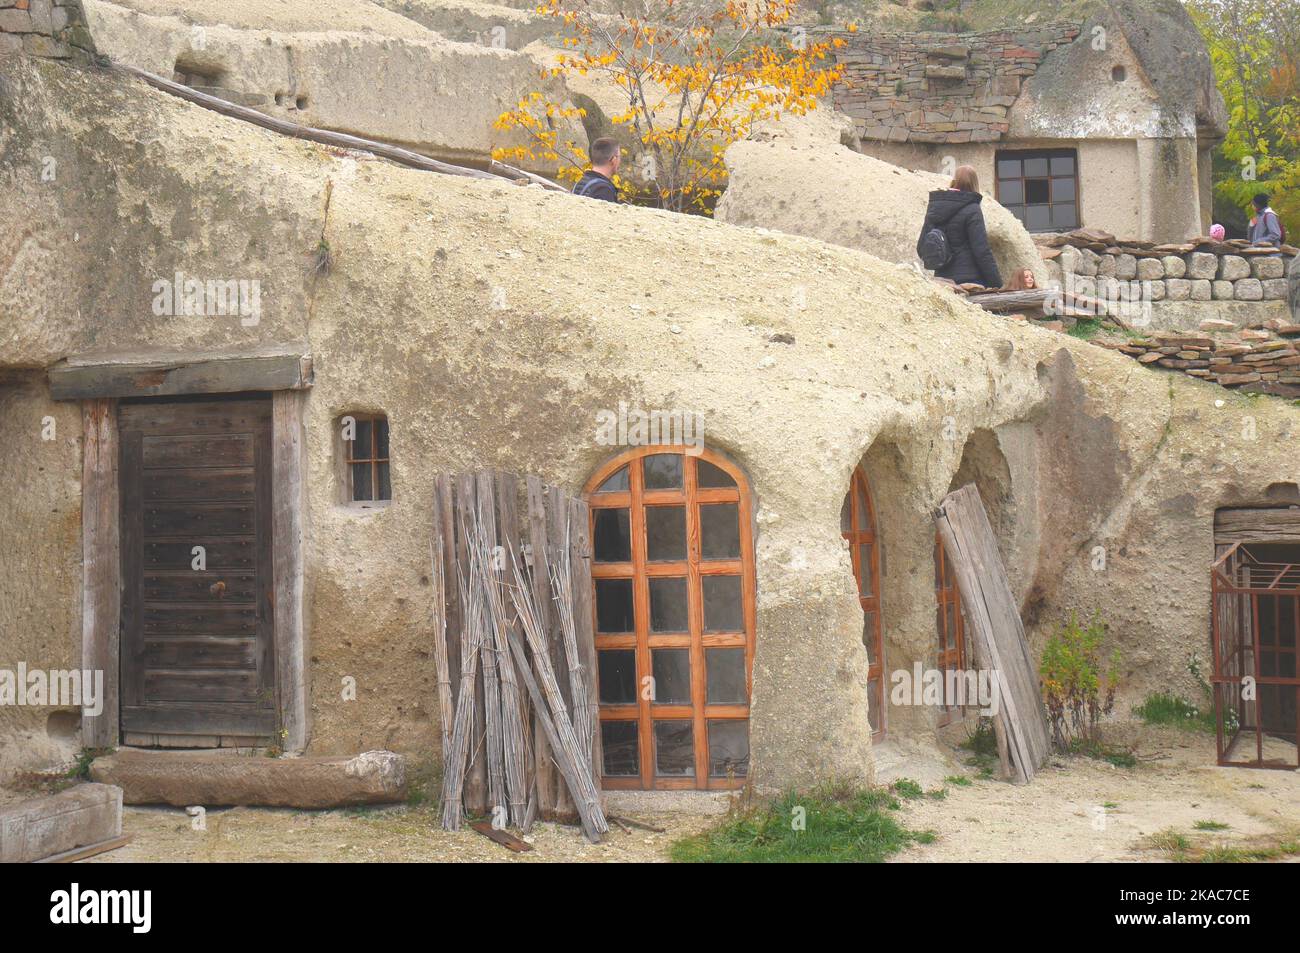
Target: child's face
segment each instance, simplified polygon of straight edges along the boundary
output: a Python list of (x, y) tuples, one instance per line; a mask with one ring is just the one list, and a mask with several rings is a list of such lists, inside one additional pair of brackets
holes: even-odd
[(1026, 268), (1022, 273), (1022, 280), (1023, 284), (1026, 289), (1032, 289), (1036, 287), (1036, 281), (1033, 272)]

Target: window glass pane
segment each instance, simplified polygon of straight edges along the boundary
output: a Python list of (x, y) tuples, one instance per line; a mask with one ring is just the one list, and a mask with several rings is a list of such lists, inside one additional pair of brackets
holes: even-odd
[(1049, 179), (1032, 179), (1025, 180), (1026, 204), (1047, 204), (1050, 200)]
[(626, 466), (617, 471), (609, 477), (599, 486), (595, 492), (599, 493), (612, 492), (621, 492), (629, 490), (628, 469)]
[(1035, 177), (1046, 177), (1049, 173), (1049, 166), (1048, 159), (1044, 157), (1039, 157), (1035, 158), (1027, 158), (1023, 160), (1024, 166), (1024, 175), (1026, 178)]
[(633, 649), (619, 649), (598, 651), (598, 671), (599, 699), (601, 704), (635, 704), (637, 700), (635, 654)]
[(1050, 159), (1050, 168), (1052, 176), (1074, 176), (1075, 172), (1075, 158), (1072, 156), (1057, 156)]
[(877, 630), (877, 613), (867, 610), (864, 614), (863, 629), (863, 643), (867, 650), (869, 665), (874, 666), (881, 664), (881, 647), (878, 643), (879, 634)]
[(734, 488), (736, 484), (732, 477), (720, 468), (704, 460), (697, 460), (697, 485), (702, 488)]
[(997, 163), (997, 174), (999, 178), (1019, 178), (1022, 173), (1022, 168), (1021, 161), (1017, 158), (998, 158)]
[(639, 774), (639, 751), (637, 725), (636, 721), (602, 721), (601, 728), (603, 763), (603, 772), (605, 776), (618, 777), (635, 776)]
[(1023, 184), (1020, 179), (1003, 181), (999, 185), (999, 196), (1002, 204), (1021, 204), (1024, 200), (1024, 195)]
[(688, 632), (687, 591), (686, 578), (650, 578), (649, 583), (650, 611), (650, 631), (655, 632)]
[(1050, 207), (1045, 205), (1038, 206), (1027, 206), (1025, 210), (1025, 219), (1026, 227), (1030, 230), (1045, 230), (1051, 227)]
[(712, 720), (708, 722), (709, 764), (710, 775), (714, 777), (746, 777), (749, 757), (748, 726), (746, 721)]
[(1075, 197), (1075, 180), (1072, 178), (1056, 178), (1051, 181), (1052, 202), (1057, 203), (1072, 202)]
[(375, 499), (382, 500), (391, 500), (391, 491), (389, 463), (386, 461), (376, 465), (379, 478), (379, 484), (378, 493)]
[(702, 583), (704, 611), (704, 628), (706, 632), (742, 632), (744, 628), (741, 579), (739, 575), (702, 576)]
[(629, 512), (628, 508), (594, 508), (593, 558), (595, 562), (627, 562), (631, 560)]
[(373, 499), (372, 469), (370, 463), (351, 463), (353, 493), (351, 498), (355, 501), (369, 501)]
[(686, 556), (686, 515), (684, 506), (649, 506), (644, 509), (646, 525), (647, 547), (647, 560), (652, 561), (663, 561), (684, 560)]
[(692, 726), (691, 721), (655, 721), (654, 729), (656, 772), (660, 775), (694, 777), (694, 750)]
[(350, 444), (351, 451), (350, 458), (355, 459), (370, 459), (372, 455), (372, 422), (368, 419), (359, 419), (355, 419), (355, 438)]
[(654, 681), (654, 691), (652, 702), (659, 704), (691, 704), (690, 667), (689, 650), (684, 648), (677, 649), (652, 649), (652, 666)]
[(626, 633), (634, 631), (633, 596), (632, 579), (596, 579), (595, 583), (596, 605), (596, 631), (603, 633)]
[(644, 486), (646, 490), (663, 489), (677, 489), (682, 487), (682, 454), (656, 454), (644, 458)]
[(1051, 220), (1053, 227), (1059, 230), (1068, 230), (1078, 227), (1077, 205), (1071, 203), (1054, 206)]
[(859, 483), (858, 490), (858, 530), (873, 530), (871, 523), (872, 513), (868, 493), (864, 479)]
[(703, 559), (726, 558), (740, 558), (740, 536), (738, 503), (700, 505), (701, 555)]
[(381, 458), (387, 458), (389, 455), (389, 426), (387, 418), (379, 418), (375, 423), (376, 455)]
[(707, 677), (707, 704), (748, 704), (745, 664), (745, 650), (741, 648), (710, 648), (705, 650)]
[(872, 570), (873, 545), (869, 544), (861, 544), (859, 548), (859, 590), (861, 598), (870, 598), (875, 594)]

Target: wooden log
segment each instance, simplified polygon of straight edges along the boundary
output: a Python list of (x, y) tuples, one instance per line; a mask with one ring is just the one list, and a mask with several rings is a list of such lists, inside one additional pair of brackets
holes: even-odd
[[(485, 722), (482, 665), (476, 665), (475, 684), (475, 700), (472, 707), (473, 724), (469, 746), (469, 764), (466, 770), (464, 800), (466, 810), (479, 813), (487, 811), (488, 793), (485, 747)], [(472, 526), (476, 504), (476, 484), (472, 474), (464, 473), (456, 477), (457, 546), (458, 579), (463, 593), (471, 578), (470, 570), (470, 551), (467, 545), (466, 527)], [(480, 626), (484, 625), (478, 613), (481, 602), (466, 592), (462, 599), (462, 613), (466, 630), (480, 631)], [(479, 636), (474, 637), (474, 651), (480, 651)]]
[[(539, 477), (528, 476), (526, 482), (530, 550), (532, 559), (530, 575), (547, 645), (546, 649), (549, 654), (549, 634), (552, 630), (552, 606), (549, 585), (546, 508), (546, 491)], [(534, 752), (535, 788), (537, 799), (536, 810), (543, 818), (551, 818), (555, 816), (559, 780), (546, 734), (540, 722), (534, 721)]]
[(336, 147), (364, 151), (409, 167), (451, 175), (496, 181), (502, 181), (501, 176), (476, 169), (449, 164), (409, 150), (376, 140), (302, 125), (268, 115), (251, 108), (235, 104), (198, 91), (155, 74), (124, 64), (113, 64), (112, 71), (139, 78), (155, 88), (228, 117), (242, 120), (280, 134)]
[(511, 646), (534, 699), (535, 707), (541, 709), (551, 745), (586, 835), (595, 843), (609, 828), (604, 816), (599, 791), (589, 766), (588, 757), (580, 747), (548, 656), (544, 650), (539, 614), (531, 599), (531, 588), (527, 583), (522, 570), (522, 553), (514, 554), (514, 570), (517, 584), (510, 591), (526, 638), (532, 650), (532, 663), (537, 675), (527, 669), (522, 645), (512, 637)]
[[(443, 538), (435, 533), (431, 546), (432, 619), (434, 653), (436, 670), (440, 723), (441, 748), (444, 758), (450, 747), (450, 734), (454, 713), (448, 655), (445, 595)], [(435, 509), (437, 503), (435, 494)]]
[(505, 177), (517, 180), (522, 178), (533, 184), (537, 184), (549, 190), (568, 194), (571, 190), (556, 182), (539, 175), (512, 166), (495, 159), (491, 159), (489, 167)]
[(506, 584), (504, 554), (516, 552), (518, 545), (517, 520), (517, 485), (513, 476), (496, 471), (492, 476), (498, 513), (496, 534), (500, 544), (493, 552), (488, 592), (501, 695), (501, 725), (505, 778), (510, 820), (521, 828), (526, 818), (528, 791), (526, 776), (527, 755), (524, 734), (523, 694), (519, 691), (506, 633), (519, 624), (506, 604), (508, 599), (502, 588)]
[(445, 759), (446, 767), (443, 788), (443, 828), (449, 830), (458, 830), (462, 818), (467, 768), (473, 736), (476, 692), (478, 647), (473, 634), (473, 601), (467, 591), (467, 581), (462, 573), (458, 587), (462, 595), (462, 618), (466, 620), (461, 632), (461, 656), (462, 660), (461, 681), (451, 738), (451, 744)]
[[(562, 488), (549, 485), (546, 489), (547, 562), (548, 566), (557, 560), (560, 549), (566, 546), (568, 495)], [(561, 695), (568, 710), (572, 711), (567, 660), (561, 635), (559, 631), (554, 601), (555, 595), (552, 590), (549, 610), (548, 647), (550, 665), (558, 681)], [(571, 820), (575, 815), (575, 809), (569, 789), (561, 781), (557, 786), (555, 800), (554, 818), (563, 821)]]
[(476, 508), (467, 529), (467, 544), (472, 550), (471, 566), (473, 570), (472, 591), (481, 602), (483, 622), (485, 626), (482, 651), (482, 668), (484, 692), (484, 714), (488, 795), (488, 806), (495, 823), (499, 811), (508, 816), (508, 804), (505, 777), (504, 730), (502, 722), (502, 695), (496, 641), (497, 626), (493, 611), (493, 589), (498, 584), (494, 564), (496, 556), (495, 494), (490, 472), (479, 472), (475, 477), (477, 488)]

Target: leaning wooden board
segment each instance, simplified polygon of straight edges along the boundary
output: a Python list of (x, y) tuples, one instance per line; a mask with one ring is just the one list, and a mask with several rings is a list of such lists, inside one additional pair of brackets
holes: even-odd
[(969, 484), (947, 495), (940, 505), (936, 521), (965, 606), (976, 652), (977, 665), (1002, 673), (1003, 685), (997, 717), (1006, 738), (1015, 779), (1026, 783), (1046, 761), (1051, 747), (1037, 676), (1015, 600), (997, 548), (997, 542), (975, 486)]

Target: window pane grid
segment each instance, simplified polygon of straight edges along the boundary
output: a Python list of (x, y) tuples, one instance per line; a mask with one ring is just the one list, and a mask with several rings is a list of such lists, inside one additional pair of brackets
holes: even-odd
[[(747, 723), (752, 660), (753, 606), (752, 552), (744, 488), (717, 463), (708, 462), (710, 483), (733, 485), (699, 487), (698, 457), (678, 453), (679, 463), (668, 460), (664, 447), (635, 451), (603, 469), (591, 485), (607, 491), (589, 490), (593, 527), (603, 510), (626, 508), (631, 538), (631, 561), (592, 564), (594, 582), (620, 580), (632, 583), (633, 633), (614, 633), (597, 628), (596, 646), (599, 651), (634, 651), (638, 689), (634, 704), (601, 704), (601, 722), (636, 721), (639, 776), (609, 775), (606, 788), (727, 788), (743, 783), (748, 763), (748, 728), (723, 730), (710, 725)], [(707, 651), (739, 650), (743, 657), (743, 703), (739, 704), (734, 663), (714, 687), (725, 696), (709, 702)], [(701, 506), (728, 505), (739, 525), (733, 532), (717, 512), (701, 514)], [(724, 749), (716, 757), (710, 752), (709, 737), (715, 737)], [(610, 479), (625, 469), (627, 489)], [(706, 614), (716, 630), (706, 632)]]
[(996, 194), (999, 201), (1031, 231), (1068, 231), (1080, 226), (1078, 211), (1078, 176), (1075, 150), (1028, 150), (1024, 151), (998, 152), (996, 160)]
[(389, 427), (387, 417), (380, 415), (351, 415), (356, 429), (353, 440), (345, 440), (345, 466), (348, 482), (348, 498), (354, 502), (370, 502), (391, 500), (389, 445)]

